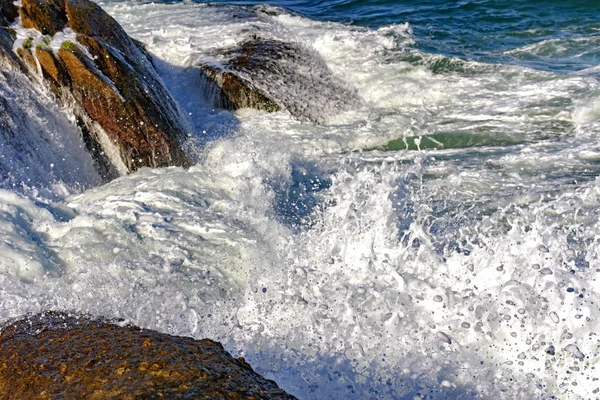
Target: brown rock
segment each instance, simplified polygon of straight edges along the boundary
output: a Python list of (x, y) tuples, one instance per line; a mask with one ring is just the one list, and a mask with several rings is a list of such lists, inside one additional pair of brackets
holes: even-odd
[(37, 70), (37, 65), (34, 57), (30, 49), (18, 48), (17, 53), (26, 64), (27, 66), (33, 70)]
[(233, 359), (219, 343), (207, 339), (199, 340), (182, 337), (176, 337), (130, 326), (124, 327), (83, 316), (70, 316), (60, 313), (47, 313), (29, 317), (8, 325), (0, 333), (0, 398), (7, 399), (92, 399), (109, 398), (132, 399), (160, 398), (229, 399), (295, 399), (278, 387), (275, 382), (265, 379), (253, 371), (249, 364), (242, 359)]
[(43, 34), (53, 36), (56, 32), (61, 31), (66, 27), (68, 22), (65, 7), (64, 0), (22, 0), (22, 5), (20, 10), (22, 23), (25, 28), (33, 28), (39, 31)]
[(140, 74), (114, 55), (110, 48), (92, 37), (78, 36), (78, 41), (84, 44), (96, 59), (96, 65), (76, 47), (70, 50), (60, 49), (58, 53), (59, 58), (65, 66), (72, 82), (71, 90), (76, 100), (82, 104), (87, 114), (103, 128), (110, 140), (117, 148), (128, 171), (134, 171), (142, 166), (159, 167), (174, 165), (186, 166), (187, 161), (182, 151), (167, 133), (183, 135), (182, 129), (166, 115), (161, 106), (139, 83), (143, 79)]
[(234, 73), (211, 65), (200, 65), (202, 71), (209, 80), (215, 83), (219, 89), (217, 94), (215, 106), (228, 109), (235, 110), (243, 108), (252, 108), (269, 112), (275, 112), (281, 109), (275, 102), (249, 81)]
[(206, 79), (213, 82), (218, 89), (216, 101), (218, 106), (234, 109), (247, 107), (270, 111), (285, 109), (300, 120), (308, 120), (318, 123), (326, 122), (327, 118), (359, 107), (362, 103), (357, 91), (332, 73), (323, 59), (315, 52), (299, 44), (285, 42), (255, 36), (236, 47), (221, 51), (220, 55), (225, 58), (223, 65), (217, 66), (206, 64), (198, 65)]
[(59, 95), (62, 95), (62, 86), (70, 86), (70, 79), (64, 67), (57, 59), (51, 49), (38, 46), (35, 53), (38, 61), (41, 67), (42, 75), (49, 83), (53, 91)]
[[(180, 146), (187, 136), (176, 105), (160, 80), (150, 61), (149, 55), (124, 32), (117, 22), (94, 3), (88, 0), (23, 0), (22, 17), (37, 29), (44, 29), (51, 34), (67, 25), (76, 32), (79, 45), (66, 41), (56, 55), (48, 48), (37, 48), (35, 54), (38, 59), (43, 77), (57, 96), (58, 101), (71, 107), (82, 130), (87, 149), (91, 152), (100, 173), (106, 180), (134, 171), (141, 167), (189, 166), (188, 161)], [(20, 51), (23, 59), (30, 61), (26, 51)], [(84, 45), (87, 52), (81, 50)]]
[(62, 0), (66, 2), (66, 10), (70, 26), (76, 33), (95, 38), (118, 50), (125, 55), (132, 61), (136, 62), (137, 52), (133, 51), (131, 38), (125, 32), (119, 24), (99, 6), (94, 2), (87, 0)]

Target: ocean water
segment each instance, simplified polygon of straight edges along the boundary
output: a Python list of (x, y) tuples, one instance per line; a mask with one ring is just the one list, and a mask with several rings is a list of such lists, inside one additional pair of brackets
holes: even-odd
[[(364, 1), (213, 2), (176, 2), (114, 1), (99, 3), (154, 55), (158, 72), (189, 120), (190, 136), (186, 151), (196, 164), (190, 168), (145, 169), (102, 185), (70, 119), (69, 110), (58, 110), (45, 91), (26, 87), (17, 71), (0, 73), (0, 233), (0, 323), (28, 312), (57, 309), (118, 318), (166, 333), (219, 340), (235, 356), (243, 356), (262, 374), (302, 399), (600, 399), (600, 90), (599, 83), (600, 3), (595, 1)], [(219, 52), (256, 34), (303, 45), (324, 60), (333, 74), (356, 90), (363, 102), (347, 113), (324, 112), (322, 125), (296, 119), (285, 111), (270, 114), (253, 110), (228, 111), (214, 108), (204, 82), (192, 66), (199, 62), (219, 62)]]

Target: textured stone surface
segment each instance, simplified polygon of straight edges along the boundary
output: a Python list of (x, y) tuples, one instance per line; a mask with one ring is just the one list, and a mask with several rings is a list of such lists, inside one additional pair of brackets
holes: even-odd
[(228, 108), (235, 109), (246, 107), (270, 111), (287, 110), (299, 119), (322, 123), (332, 116), (359, 107), (362, 103), (357, 91), (331, 72), (323, 59), (315, 52), (299, 44), (255, 37), (242, 43), (236, 47), (224, 50), (219, 53), (225, 60), (222, 66), (204, 64), (198, 65), (205, 77), (219, 88), (217, 100), (218, 105)]
[[(180, 146), (187, 134), (177, 107), (155, 71), (146, 52), (126, 34), (116, 21), (102, 10), (98, 5), (88, 0), (23, 0), (21, 11), (23, 23), (50, 35), (67, 26), (77, 33), (77, 43), (64, 42), (62, 48), (55, 53), (49, 48), (38, 45), (34, 53), (40, 64), (42, 76), (56, 95), (59, 102), (72, 107), (77, 121), (82, 130), (87, 149), (91, 152), (101, 175), (108, 180), (144, 167), (189, 166), (188, 161)], [(38, 73), (31, 51), (27, 49), (19, 49), (18, 53), (34, 74)]]
[(250, 365), (241, 358), (237, 359), (230, 356), (219, 343), (207, 339), (199, 340), (173, 336), (129, 326), (124, 327), (79, 316), (70, 316), (58, 313), (48, 313), (34, 316), (13, 323), (0, 331), (0, 399), (102, 399), (106, 398), (135, 399), (173, 398), (208, 399), (295, 399), (277, 387), (275, 382), (265, 379), (253, 371)]
[(22, 5), (20, 11), (22, 24), (26, 28), (34, 28), (43, 34), (52, 36), (58, 31), (63, 30), (67, 25), (67, 16), (66, 14), (64, 0), (22, 0)]
[(270, 97), (257, 88), (249, 81), (243, 78), (234, 72), (228, 71), (217, 67), (206, 65), (200, 65), (202, 71), (209, 80), (217, 84), (219, 91), (215, 100), (217, 107), (235, 110), (243, 108), (252, 108), (269, 112), (275, 112), (281, 109)]

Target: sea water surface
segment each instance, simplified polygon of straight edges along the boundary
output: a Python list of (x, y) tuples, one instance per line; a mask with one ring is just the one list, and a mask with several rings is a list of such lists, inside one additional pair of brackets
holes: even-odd
[[(145, 169), (101, 186), (68, 119), (68, 110), (55, 110), (48, 100), (0, 80), (0, 89), (29, 109), (22, 137), (2, 136), (0, 210), (0, 321), (51, 308), (119, 318), (165, 333), (220, 340), (234, 356), (244, 356), (257, 371), (302, 399), (600, 399), (600, 106), (600, 1), (367, 1), (351, 0), (317, 1), (281, 0), (265, 4), (247, 1), (191, 2), (104, 1), (99, 3), (153, 54), (161, 77), (187, 115), (191, 133), (187, 151), (196, 164), (190, 168)], [(264, 37), (299, 43), (323, 58), (333, 73), (357, 91), (363, 103), (352, 112), (323, 114), (324, 124), (301, 121), (284, 112), (269, 114), (252, 110), (227, 111), (213, 108), (194, 63), (219, 60), (218, 50), (235, 45), (258, 33)]]

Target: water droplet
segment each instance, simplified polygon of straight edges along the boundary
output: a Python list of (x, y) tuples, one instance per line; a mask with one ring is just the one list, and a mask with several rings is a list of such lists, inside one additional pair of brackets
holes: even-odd
[(547, 247), (544, 245), (539, 245), (537, 249), (539, 250), (537, 251), (544, 253), (548, 253), (549, 251), (548, 247)]
[(436, 302), (442, 302), (443, 300), (442, 296), (438, 295), (437, 295), (433, 297), (433, 300)]
[(462, 322), (461, 325), (461, 327), (465, 329), (469, 329), (471, 325), (469, 324), (471, 323), (466, 322)]
[(540, 270), (540, 274), (543, 275), (552, 275), (553, 273), (553, 271), (549, 268), (542, 268), (544, 269)]
[(576, 358), (580, 360), (582, 360), (586, 357), (585, 356), (576, 345), (572, 344), (565, 346), (565, 350), (570, 353)]
[(442, 341), (448, 344), (452, 344), (452, 342), (450, 338), (446, 333), (440, 331), (436, 333), (437, 338)]
[(555, 347), (552, 345), (550, 345), (550, 346), (546, 348), (545, 352), (547, 353), (545, 354), (551, 355), (555, 355)]
[(549, 315), (551, 319), (554, 323), (558, 324), (560, 320), (559, 317), (556, 312), (551, 312)]

